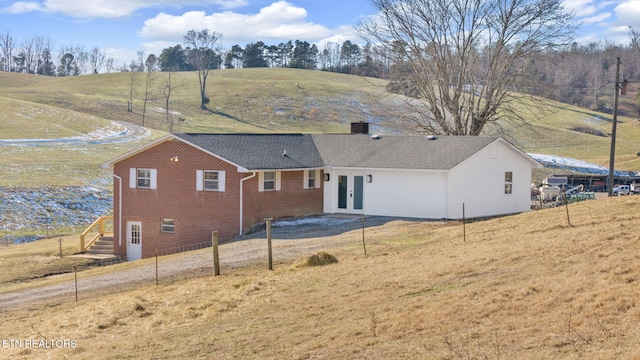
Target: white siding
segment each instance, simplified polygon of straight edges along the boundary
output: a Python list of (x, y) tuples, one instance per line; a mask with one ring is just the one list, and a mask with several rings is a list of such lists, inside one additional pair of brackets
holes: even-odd
[(323, 187), (323, 213), (337, 213), (337, 177), (336, 172), (328, 169), (324, 169), (324, 174), (329, 176), (329, 181), (325, 181), (324, 177), (322, 180), (324, 182)]
[[(447, 217), (446, 172), (442, 172), (418, 170), (399, 170), (349, 169), (347, 170), (324, 170), (330, 177), (330, 181), (324, 183), (324, 213), (331, 213), (349, 212), (349, 210), (338, 209), (338, 175), (347, 175), (351, 178), (355, 175), (365, 176), (364, 189), (364, 214), (369, 215), (408, 217), (434, 219), (439, 219)], [(372, 175), (372, 180), (369, 184), (366, 180), (368, 175)]]
[(404, 170), (386, 171), (368, 171), (366, 173), (372, 175), (372, 183), (365, 183), (365, 213), (369, 215), (408, 217), (435, 219), (445, 218), (447, 214), (446, 207), (446, 173)]
[[(516, 213), (530, 211), (531, 164), (529, 160), (517, 153), (504, 142), (496, 141), (472, 156), (451, 170), (449, 176), (448, 203), (448, 218), (455, 219), (462, 219), (462, 208), (464, 204), (466, 218), (482, 217)], [(505, 194), (505, 172), (513, 172), (512, 194)]]
[[(328, 168), (324, 172), (330, 176), (330, 182), (324, 182), (324, 213), (356, 212), (338, 208), (338, 175), (347, 175), (351, 178), (355, 175), (372, 176), (372, 182), (364, 182), (364, 214), (369, 215), (408, 217), (431, 219), (461, 219), (463, 203), (466, 217), (473, 218), (518, 213), (530, 210), (530, 191), (532, 160), (515, 150), (507, 143), (499, 139), (450, 170), (362, 169), (353, 168), (349, 169)], [(505, 172), (513, 172), (512, 194), (505, 194)]]

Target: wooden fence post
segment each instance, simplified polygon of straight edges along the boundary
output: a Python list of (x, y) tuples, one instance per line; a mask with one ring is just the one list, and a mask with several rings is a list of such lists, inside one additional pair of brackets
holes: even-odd
[(219, 257), (218, 251), (219, 241), (219, 236), (218, 231), (214, 231), (212, 234), (213, 259), (214, 263), (214, 276), (219, 276), (220, 274)]
[(463, 241), (466, 242), (466, 222), (465, 209), (465, 205), (463, 202), (462, 207), (462, 213), (463, 231)]
[(75, 291), (75, 301), (78, 302), (78, 291), (77, 274), (77, 269), (75, 265), (74, 268), (74, 273)]
[(272, 254), (271, 227), (271, 222), (274, 218), (265, 218), (266, 224), (267, 241), (268, 249), (268, 264), (269, 270), (273, 270)]
[(155, 269), (156, 285), (158, 285), (158, 253), (156, 250), (155, 255)]
[(365, 217), (363, 213), (362, 218), (362, 240), (364, 252), (364, 255), (367, 256), (366, 250), (365, 233)]
[(571, 227), (571, 223), (570, 220), (568, 204), (569, 204), (569, 198), (567, 196), (566, 192), (564, 192), (564, 196), (565, 204), (567, 219), (569, 227)]

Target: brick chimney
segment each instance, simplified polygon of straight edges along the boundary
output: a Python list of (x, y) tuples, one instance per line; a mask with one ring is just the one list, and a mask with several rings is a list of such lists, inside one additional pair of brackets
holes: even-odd
[(351, 125), (351, 134), (368, 134), (369, 132), (369, 123), (367, 122), (362, 121), (360, 122), (352, 122)]

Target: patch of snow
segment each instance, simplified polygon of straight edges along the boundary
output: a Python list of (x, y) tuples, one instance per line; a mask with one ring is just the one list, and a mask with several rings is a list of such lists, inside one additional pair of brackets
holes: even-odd
[[(6, 231), (18, 231), (22, 230), (44, 232), (45, 228), (72, 227), (84, 228), (89, 225), (100, 216), (111, 214), (113, 205), (111, 192), (91, 186), (67, 187), (57, 188), (43, 187), (27, 188), (1, 187), (0, 191), (3, 195), (0, 199), (0, 226)], [(26, 235), (18, 237), (9, 237), (14, 242), (23, 242), (37, 240), (43, 235)]]
[[(528, 155), (543, 165), (547, 168), (553, 168), (562, 169), (594, 174), (604, 175), (608, 175), (609, 169), (605, 167), (579, 160), (575, 159), (551, 155), (529, 153)], [(616, 170), (613, 172), (617, 176), (637, 176), (639, 172), (628, 172)]]
[[(166, 109), (161, 107), (156, 107), (151, 109), (154, 111), (160, 113), (166, 113)], [(169, 111), (170, 114), (176, 116), (177, 116), (181, 115), (181, 113), (177, 111)]]
[(274, 221), (272, 224), (273, 227), (284, 227), (306, 225), (317, 225), (334, 226), (351, 222), (357, 221), (360, 219), (352, 218), (344, 218), (322, 217), (307, 217), (291, 220), (282, 220)]
[(71, 145), (80, 145), (87, 144), (96, 145), (123, 142), (145, 138), (150, 135), (150, 131), (145, 128), (136, 125), (120, 122), (112, 121), (113, 128), (108, 129), (104, 128), (100, 128), (92, 131), (90, 133), (79, 136), (62, 138), (46, 139), (4, 139), (0, 140), (0, 146), (20, 146), (24, 145), (29, 146)]
[(79, 139), (83, 138), (94, 139), (101, 139), (110, 138), (118, 136), (124, 136), (129, 133), (129, 129), (123, 126), (112, 121), (112, 124), (116, 130), (103, 128), (100, 128), (90, 132), (82, 137), (78, 137)]

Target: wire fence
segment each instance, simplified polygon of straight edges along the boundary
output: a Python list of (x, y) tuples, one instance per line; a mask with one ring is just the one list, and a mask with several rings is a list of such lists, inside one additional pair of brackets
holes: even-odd
[(20, 244), (53, 237), (64, 236), (70, 234), (82, 232), (90, 223), (86, 223), (75, 225), (59, 226), (45, 219), (41, 219), (42, 221), (33, 220), (28, 222), (21, 223), (18, 228), (14, 223), (12, 227), (6, 224), (0, 224), (0, 244), (6, 245), (11, 244)]
[[(142, 260), (138, 260), (131, 266), (105, 271), (97, 270), (101, 267), (115, 265), (126, 260), (117, 258), (98, 260), (94, 261), (77, 259), (71, 264), (61, 266), (54, 270), (46, 269), (40, 274), (30, 274), (24, 278), (14, 279), (13, 282), (31, 281), (37, 278), (48, 278), (61, 275), (59, 282), (52, 285), (45, 285), (32, 290), (26, 290), (19, 297), (20, 303), (41, 300), (55, 296), (80, 301), (98, 297), (106, 291), (123, 286), (157, 285), (161, 282), (190, 274), (206, 274), (209, 270), (213, 276), (214, 258), (211, 249), (212, 241), (207, 241), (201, 243), (182, 246), (166, 249)], [(0, 308), (12, 305), (11, 293), (0, 294)], [(69, 261), (67, 256), (63, 256), (60, 261)], [(182, 253), (180, 257), (169, 256), (178, 253)]]

